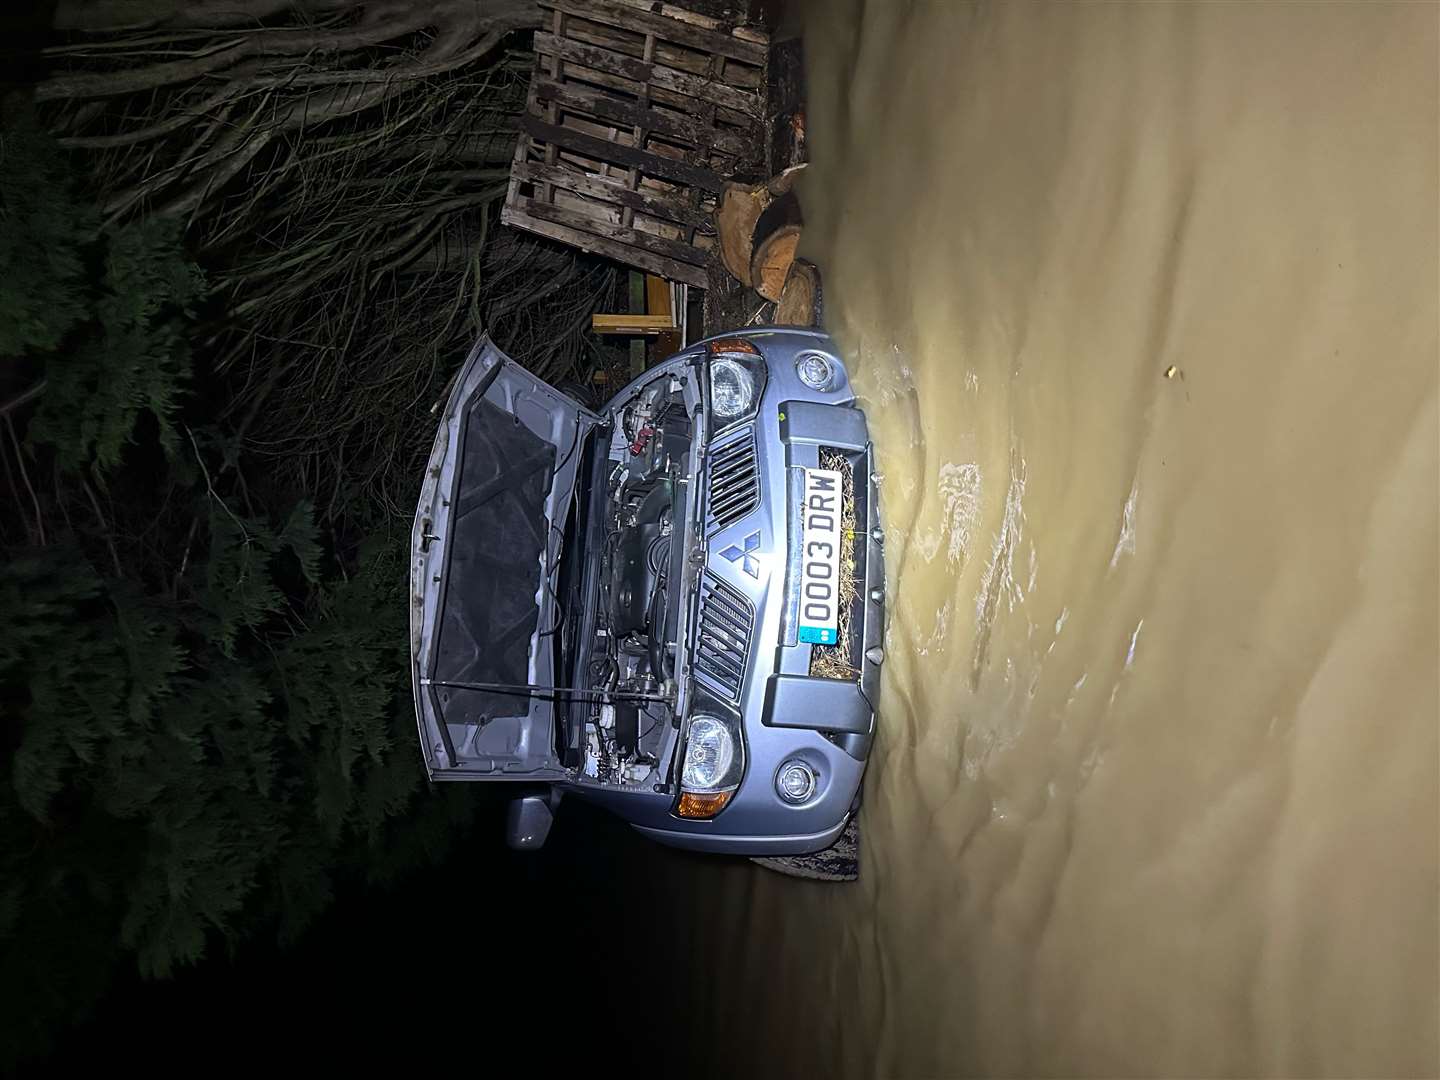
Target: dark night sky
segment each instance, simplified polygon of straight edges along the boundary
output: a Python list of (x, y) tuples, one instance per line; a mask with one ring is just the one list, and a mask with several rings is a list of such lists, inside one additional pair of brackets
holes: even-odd
[[(124, 976), (89, 1022), (69, 1033), (39, 1075), (84, 1075), (133, 1063), (151, 1075), (194, 1074), (197, 1067), (249, 1073), (295, 1067), (371, 1069), (386, 1062), (491, 1067), (551, 1062), (581, 1068), (641, 1061), (658, 1051), (672, 1061), (685, 1058), (680, 1025), (689, 967), (684, 940), (671, 939), (674, 923), (660, 912), (660, 905), (688, 906), (684, 897), (666, 896), (652, 885), (661, 860), (702, 858), (660, 849), (612, 818), (571, 800), (562, 805), (546, 849), (530, 855), (510, 852), (501, 843), (502, 811), (496, 805), (444, 864), (416, 874), (392, 889), (344, 888), (327, 914), (288, 951), (257, 939), (242, 944), (232, 960), (218, 944), (211, 959), (170, 981), (146, 983)], [(647, 954), (656, 967), (642, 973), (636, 959)]]

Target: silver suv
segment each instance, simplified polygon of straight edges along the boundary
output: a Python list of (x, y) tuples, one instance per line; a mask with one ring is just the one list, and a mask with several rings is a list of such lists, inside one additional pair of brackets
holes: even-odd
[(707, 339), (647, 371), (595, 412), (547, 385), (481, 338), (455, 381), (426, 471), (412, 536), (410, 626), (414, 694), (422, 752), (432, 780), (494, 781), (516, 785), (507, 826), (513, 847), (539, 847), (564, 792), (606, 807), (658, 842), (696, 850), (759, 856), (801, 855), (830, 847), (856, 810), (874, 730), (883, 625), (883, 541), (869, 432), (832, 341), (820, 332), (770, 327)]

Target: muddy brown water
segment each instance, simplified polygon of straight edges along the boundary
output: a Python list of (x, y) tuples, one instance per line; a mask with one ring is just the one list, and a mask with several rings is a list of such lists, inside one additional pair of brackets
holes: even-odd
[(832, 2), (805, 13), (812, 165), (804, 187), (807, 252), (826, 272), (827, 322), (848, 352), (881, 456), (892, 598), (880, 739), (867, 782), (862, 882), (849, 888), (800, 884), (744, 866), (699, 872), (691, 1027), (714, 1067), (776, 1075), (1434, 1075), (1440, 1071), (1437, 914), (1440, 429), (1437, 425), (1437, 12), (1433, 4), (1223, 4), (995, 5)]

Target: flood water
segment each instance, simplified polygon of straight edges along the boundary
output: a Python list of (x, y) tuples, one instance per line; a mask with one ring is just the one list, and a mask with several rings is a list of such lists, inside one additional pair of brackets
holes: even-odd
[(1440, 428), (1437, 424), (1437, 12), (1433, 4), (868, 4), (816, 3), (806, 16), (812, 168), (804, 186), (808, 253), (825, 271), (827, 324), (848, 352), (881, 456), (891, 595), (881, 734), (866, 786), (862, 882), (846, 887), (801, 884), (749, 867), (685, 871), (704, 930), (694, 950), (694, 1044), (720, 1072), (750, 1066), (768, 1075), (1436, 1075), (1438, 914)]

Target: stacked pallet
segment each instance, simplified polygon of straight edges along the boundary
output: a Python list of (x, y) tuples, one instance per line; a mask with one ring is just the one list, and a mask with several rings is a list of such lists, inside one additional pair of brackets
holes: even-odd
[(502, 219), (510, 224), (676, 281), (705, 287), (707, 260), (716, 242), (712, 215), (726, 179), (763, 172), (766, 35), (672, 5), (636, 0), (540, 0), (549, 28), (534, 35), (537, 59)]

